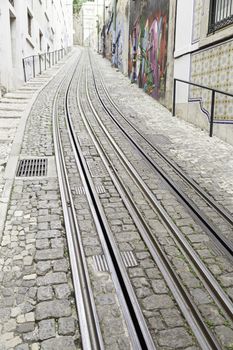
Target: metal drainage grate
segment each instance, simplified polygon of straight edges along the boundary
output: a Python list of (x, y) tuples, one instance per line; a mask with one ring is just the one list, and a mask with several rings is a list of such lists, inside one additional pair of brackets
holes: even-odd
[(34, 159), (24, 159), (20, 160), (18, 167), (18, 169), (16, 175), (18, 177), (47, 176), (48, 164), (48, 159), (44, 158), (36, 158)]
[(121, 252), (121, 255), (125, 266), (128, 267), (133, 267), (138, 265), (138, 264), (134, 255), (132, 251), (124, 251), (126, 252)]
[(78, 195), (85, 195), (85, 188), (82, 186), (75, 186), (74, 189), (75, 194)]
[(100, 185), (98, 186), (96, 186), (96, 190), (98, 194), (102, 194), (106, 192), (104, 186)]
[(104, 255), (97, 255), (93, 256), (93, 258), (95, 269), (98, 272), (108, 272), (109, 270), (108, 265), (106, 259)]
[(205, 244), (208, 248), (209, 249), (211, 249), (215, 255), (216, 256), (223, 256), (224, 254), (220, 247), (217, 245), (218, 244), (213, 241), (211, 239), (208, 243), (208, 244), (209, 245)]

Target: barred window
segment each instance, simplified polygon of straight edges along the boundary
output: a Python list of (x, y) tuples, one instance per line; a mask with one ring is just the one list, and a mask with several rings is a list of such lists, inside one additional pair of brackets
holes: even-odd
[(210, 0), (210, 9), (209, 24), (208, 33), (213, 33), (217, 30), (229, 25), (233, 23), (233, 0)]

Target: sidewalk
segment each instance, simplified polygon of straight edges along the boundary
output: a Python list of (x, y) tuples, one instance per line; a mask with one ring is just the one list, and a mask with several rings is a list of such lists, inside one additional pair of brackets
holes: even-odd
[(112, 67), (110, 62), (97, 55), (95, 55), (101, 68), (101, 73), (110, 94), (121, 110), (148, 138), (151, 142), (157, 145), (191, 177), (198, 183), (221, 204), (233, 214), (233, 146), (215, 137), (210, 138), (207, 132), (200, 129), (176, 117), (172, 117), (170, 112), (156, 101), (145, 93), (134, 84), (131, 84), (129, 79)]
[[(52, 124), (52, 105), (55, 92), (71, 65), (77, 58), (80, 50), (75, 50), (68, 57), (36, 79), (26, 84), (16, 92), (8, 94), (0, 101), (0, 136), (2, 140), (1, 155), (1, 169), (0, 218), (1, 222), (0, 231), (0, 292), (0, 350), (62, 350), (66, 349), (75, 350), (80, 349), (80, 337), (69, 264), (58, 181), (56, 171), (53, 149)], [(32, 158), (36, 160), (45, 156), (48, 160), (48, 175), (41, 177), (15, 177), (17, 166), (20, 159)]]
[(1, 239), (7, 205), (10, 193), (9, 189), (12, 183), (11, 183), (5, 179), (9, 180), (8, 171), (14, 176), (15, 167), (17, 162), (15, 158), (19, 153), (28, 116), (32, 107), (38, 96), (45, 86), (54, 78), (66, 61), (70, 54), (66, 56), (53, 67), (45, 71), (32, 80), (26, 83), (16, 91), (6, 93), (0, 100), (0, 214), (0, 239)]

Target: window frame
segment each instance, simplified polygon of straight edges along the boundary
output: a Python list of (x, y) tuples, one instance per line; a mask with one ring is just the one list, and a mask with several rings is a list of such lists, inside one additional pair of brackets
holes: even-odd
[(27, 9), (27, 31), (28, 35), (32, 38), (32, 24), (33, 16), (28, 7)]
[[(226, 6), (231, 6), (224, 9), (222, 5), (225, 5), (225, 1), (219, 0), (210, 0), (209, 12), (208, 33), (209, 34), (213, 34), (217, 31), (226, 27), (233, 24), (233, 7), (232, 0), (228, 1), (227, 2)], [(216, 16), (217, 10), (220, 17), (222, 16), (222, 12), (226, 12), (224, 17), (219, 19), (220, 20), (216, 20)], [(227, 15), (229, 11), (230, 15), (227, 16)]]

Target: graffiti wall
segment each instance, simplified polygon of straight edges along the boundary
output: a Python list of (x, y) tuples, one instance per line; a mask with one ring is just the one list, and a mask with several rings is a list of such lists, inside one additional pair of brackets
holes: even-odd
[(145, 2), (133, 24), (130, 29), (129, 46), (129, 65), (128, 70), (131, 81), (135, 82), (149, 94), (156, 99), (164, 98), (165, 94), (166, 78), (167, 56), (168, 27), (169, 11), (169, 1), (165, 0), (155, 1), (151, 0)]

